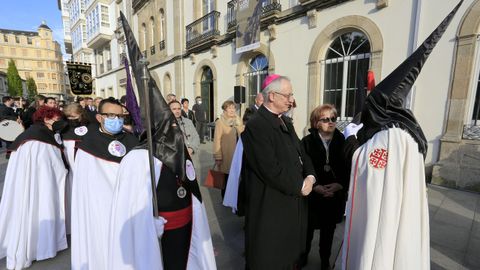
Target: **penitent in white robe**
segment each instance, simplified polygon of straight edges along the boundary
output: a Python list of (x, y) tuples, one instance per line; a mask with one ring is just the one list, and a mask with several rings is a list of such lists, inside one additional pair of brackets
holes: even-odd
[(114, 189), (116, 184), (116, 179), (119, 163), (98, 158), (78, 148), (75, 159), (72, 191), (71, 226), (71, 262), (73, 270), (101, 270), (108, 269), (106, 265), (106, 259), (108, 255), (108, 240), (112, 202)]
[(75, 153), (75, 145), (76, 141), (72, 140), (64, 140), (64, 154), (70, 167), (66, 178), (65, 189), (65, 218), (66, 230), (67, 234), (71, 234), (71, 208), (72, 194), (73, 176), (74, 172), (73, 172)]
[[(154, 223), (150, 174), (147, 150), (132, 150), (122, 159), (119, 170), (112, 211), (110, 240), (109, 269), (124, 270), (163, 270), (161, 250), (157, 236)], [(192, 209), (193, 215), (191, 244), (188, 259), (187, 270), (215, 270), (216, 266), (208, 221), (204, 205), (192, 194)], [(161, 162), (155, 158), (154, 163), (156, 178), (160, 175)]]
[(411, 136), (403, 130), (398, 128), (392, 128), (379, 132), (355, 151), (352, 161), (352, 168), (343, 248), (342, 269), (348, 270), (359, 269), (430, 270), (428, 207), (425, 180), (423, 155), (419, 153), (417, 144)]
[(60, 148), (50, 144), (34, 140), (30, 140), (21, 145), (17, 150), (12, 152), (8, 165), (5, 178), (5, 183), (0, 204), (0, 258), (7, 257), (7, 269), (22, 269), (30, 266), (33, 260), (42, 260), (54, 257), (57, 252), (67, 248), (64, 205), (65, 181), (67, 171), (63, 162)]

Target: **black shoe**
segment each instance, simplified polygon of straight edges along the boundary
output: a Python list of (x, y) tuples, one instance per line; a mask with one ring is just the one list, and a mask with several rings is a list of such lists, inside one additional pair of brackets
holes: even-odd
[(202, 143), (201, 141), (201, 144), (205, 144), (207, 143), (203, 141)]

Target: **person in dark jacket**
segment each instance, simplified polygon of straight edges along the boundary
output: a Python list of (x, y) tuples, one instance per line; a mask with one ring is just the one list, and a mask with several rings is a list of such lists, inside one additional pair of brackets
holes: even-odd
[(18, 117), (18, 116), (13, 108), (14, 100), (12, 97), (8, 96), (4, 96), (3, 98), (2, 96), (2, 104), (0, 104), (0, 120), (11, 120), (16, 121)]
[(182, 107), (181, 112), (181, 116), (187, 118), (192, 121), (193, 125), (196, 126), (196, 122), (195, 117), (193, 110), (190, 110), (189, 107), (189, 101), (187, 98), (183, 98), (182, 100), (181, 98), (181, 103)]
[(345, 140), (341, 132), (336, 128), (337, 112), (334, 106), (329, 104), (325, 104), (314, 109), (311, 114), (310, 123), (311, 127), (310, 134), (302, 139), (302, 147), (312, 161), (318, 180), (315, 185), (312, 193), (308, 196), (309, 208), (306, 250), (302, 256), (301, 263), (302, 266), (306, 265), (309, 252), (314, 234), (314, 230), (320, 229), (319, 251), (321, 260), (321, 270), (331, 269), (329, 261), (336, 224), (341, 222), (345, 211), (345, 194), (348, 182), (348, 171), (343, 152)]
[(44, 105), (44, 101), (46, 97), (42, 95), (36, 95), (33, 102), (31, 104), (26, 110), (22, 116), (22, 121), (25, 129), (28, 129), (33, 123), (33, 115), (39, 107), (43, 106)]
[(315, 182), (315, 173), (309, 157), (303, 152), (298, 138), (291, 121), (283, 115), (290, 107), (293, 100), (293, 91), (289, 78), (271, 73), (265, 80), (262, 89), (265, 102), (248, 122), (246, 128), (241, 137), (243, 142), (246, 174), (245, 183), (246, 188), (245, 235), (246, 268), (250, 270), (270, 269), (281, 270), (291, 270), (296, 267), (299, 259), (305, 248), (305, 243), (307, 224), (307, 201), (306, 196), (310, 193)]

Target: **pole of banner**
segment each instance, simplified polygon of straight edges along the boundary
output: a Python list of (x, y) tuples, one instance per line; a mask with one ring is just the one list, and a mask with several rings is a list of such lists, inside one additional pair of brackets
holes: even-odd
[(148, 70), (147, 66), (149, 65), (149, 61), (147, 60), (145, 55), (143, 55), (139, 62), (143, 66), (142, 73), (142, 77), (141, 77), (143, 84), (144, 88), (145, 104), (144, 108), (145, 110), (145, 123), (147, 138), (148, 153), (149, 165), (151, 179), (152, 199), (154, 216), (157, 218), (158, 216), (158, 210), (156, 188), (156, 183), (154, 166), (153, 153), (152, 130), (151, 117), (150, 112), (150, 95), (148, 85), (149, 78), (148, 74)]

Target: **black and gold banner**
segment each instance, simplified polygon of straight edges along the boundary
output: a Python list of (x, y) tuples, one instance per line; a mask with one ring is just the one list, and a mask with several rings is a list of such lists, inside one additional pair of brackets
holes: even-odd
[(67, 61), (67, 66), (71, 89), (72, 93), (76, 95), (91, 95), (93, 90), (92, 85), (93, 77), (92, 79), (91, 65), (84, 63), (79, 63)]

